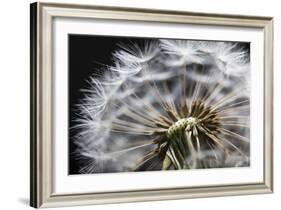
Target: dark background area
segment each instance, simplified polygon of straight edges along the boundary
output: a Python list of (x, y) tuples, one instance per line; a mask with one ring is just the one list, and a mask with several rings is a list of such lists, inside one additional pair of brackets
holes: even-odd
[[(68, 59), (69, 77), (68, 84), (69, 88), (68, 92), (69, 100), (69, 110), (68, 117), (69, 129), (75, 125), (73, 121), (75, 118), (75, 105), (83, 98), (83, 94), (80, 89), (89, 87), (86, 81), (94, 73), (103, 76), (103, 71), (104, 65), (113, 65), (112, 54), (115, 50), (119, 49), (118, 44), (123, 43), (121, 44), (130, 45), (135, 43), (142, 47), (144, 41), (148, 41), (153, 39), (147, 38), (117, 37), (113, 36), (80, 35), (69, 34), (68, 39), (68, 54), (69, 52)], [(73, 141), (73, 136), (75, 131), (68, 129), (69, 131), (68, 138), (69, 136), (69, 169), (69, 174), (79, 174), (79, 163), (75, 158), (73, 152), (77, 149)], [(239, 43), (237, 47), (245, 47), (245, 49), (249, 49), (250, 43)]]

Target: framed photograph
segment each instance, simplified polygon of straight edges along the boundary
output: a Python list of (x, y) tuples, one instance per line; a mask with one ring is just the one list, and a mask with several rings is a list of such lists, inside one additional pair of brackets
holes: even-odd
[(31, 206), (38, 208), (45, 207), (176, 199), (218, 196), (269, 193), (273, 191), (273, 34), (273, 17), (262, 17), (151, 10), (145, 9), (108, 7), (46, 3), (33, 3), (31, 9)]

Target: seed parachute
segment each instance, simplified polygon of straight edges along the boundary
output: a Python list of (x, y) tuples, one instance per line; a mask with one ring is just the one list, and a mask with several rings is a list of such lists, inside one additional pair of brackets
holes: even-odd
[(217, 168), (234, 167), (244, 167), (250, 165), (250, 54), (249, 49), (238, 43), (228, 42), (156, 39), (148, 41), (144, 40), (142, 44), (119, 44), (119, 48), (112, 54), (113, 65), (107, 65), (101, 70), (102, 74), (94, 73), (88, 79), (88, 87), (82, 90), (83, 98), (76, 108), (75, 126), (71, 128), (75, 133), (74, 142), (78, 149), (73, 154), (81, 166), (79, 173), (94, 173), (169, 170)]

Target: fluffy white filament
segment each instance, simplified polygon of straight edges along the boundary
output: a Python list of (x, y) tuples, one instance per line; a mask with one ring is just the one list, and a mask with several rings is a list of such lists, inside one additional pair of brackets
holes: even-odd
[[(108, 66), (104, 74), (100, 77), (91, 76), (88, 81), (88, 88), (82, 90), (84, 97), (78, 105), (77, 117), (73, 129), (76, 133), (74, 137), (77, 148), (75, 155), (81, 163), (80, 173), (131, 171), (137, 166), (139, 159), (145, 156), (150, 151), (154, 150), (158, 145), (153, 143), (157, 137), (158, 133), (165, 133), (167, 127), (175, 121), (169, 115), (166, 110), (169, 109), (174, 110), (176, 117), (178, 108), (183, 102), (191, 105), (192, 101), (201, 100), (207, 105), (216, 110), (221, 118), (223, 127), (220, 134), (221, 144), (233, 151), (232, 155), (227, 156), (227, 160), (223, 160), (223, 151), (210, 144), (208, 148), (203, 150), (194, 152), (186, 158), (190, 166), (194, 168), (198, 167), (198, 160), (203, 160), (210, 167), (235, 167), (249, 165), (249, 149), (240, 141), (248, 141), (249, 137), (248, 125), (249, 119), (249, 96), (250, 74), (249, 52), (236, 43), (226, 42), (204, 41), (174, 40), (163, 39), (144, 42), (141, 46), (134, 43), (128, 45), (120, 44), (118, 49), (113, 54), (114, 65)], [(153, 170), (153, 163), (146, 170)]]

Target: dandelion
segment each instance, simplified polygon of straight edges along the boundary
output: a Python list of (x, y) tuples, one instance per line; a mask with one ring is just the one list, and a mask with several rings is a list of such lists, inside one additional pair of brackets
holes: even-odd
[(120, 44), (118, 49), (112, 54), (114, 65), (108, 66), (102, 77), (90, 76), (88, 88), (82, 90), (84, 97), (78, 105), (77, 117), (73, 129), (76, 133), (74, 137), (77, 148), (75, 155), (77, 159), (81, 164), (80, 173), (96, 173), (130, 171), (175, 170), (250, 166), (249, 152), (250, 142), (249, 122), (250, 118), (249, 77), (249, 52), (236, 43), (226, 42), (178, 40), (162, 40), (144, 41), (142, 46), (134, 44), (128, 45)]

